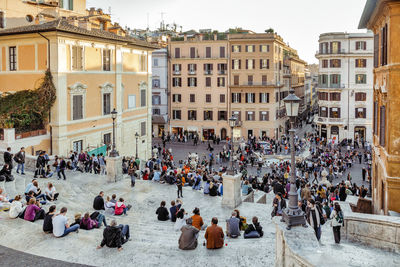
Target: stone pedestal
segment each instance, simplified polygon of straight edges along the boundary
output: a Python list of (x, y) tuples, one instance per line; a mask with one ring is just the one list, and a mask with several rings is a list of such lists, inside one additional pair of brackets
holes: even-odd
[(122, 157), (120, 156), (116, 157), (107, 157), (106, 160), (107, 180), (108, 183), (116, 182), (122, 179), (123, 175), (122, 174)]
[(241, 181), (240, 179), (242, 175), (243, 174), (229, 175), (225, 173), (222, 177), (223, 179), (223, 193), (222, 206), (224, 207), (228, 207), (233, 209), (240, 205), (242, 203), (241, 194)]

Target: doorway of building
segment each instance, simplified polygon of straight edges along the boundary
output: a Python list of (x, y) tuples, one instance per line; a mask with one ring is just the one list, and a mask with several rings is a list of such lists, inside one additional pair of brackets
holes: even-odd
[(165, 130), (165, 129), (164, 125), (158, 125), (158, 136), (161, 137), (163, 133)]
[(321, 125), (321, 138), (327, 138), (327, 132), (326, 125), (322, 124), (324, 125)]
[(220, 132), (220, 134), (221, 140), (225, 140), (227, 136), (227, 130), (224, 128), (222, 128)]
[(214, 129), (203, 129), (203, 136), (204, 140), (208, 140), (212, 139), (215, 133)]
[(358, 140), (359, 142), (359, 143), (365, 140), (366, 130), (366, 128), (362, 126), (356, 126), (354, 129), (354, 140)]
[(337, 143), (339, 138), (339, 127), (337, 126), (331, 126), (331, 138), (334, 143)]
[(248, 138), (249, 140), (252, 136), (253, 138), (253, 130), (248, 130)]

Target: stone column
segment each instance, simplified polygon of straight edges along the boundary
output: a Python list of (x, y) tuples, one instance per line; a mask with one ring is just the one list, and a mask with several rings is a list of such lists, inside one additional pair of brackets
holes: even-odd
[(241, 192), (241, 181), (240, 179), (242, 175), (243, 174), (229, 175), (225, 173), (222, 177), (223, 179), (223, 193), (222, 206), (224, 207), (235, 208), (241, 204), (242, 203)]
[(122, 171), (122, 157), (120, 156), (116, 157), (107, 157), (106, 160), (107, 180), (108, 183), (116, 182), (120, 180), (122, 180), (123, 176)]

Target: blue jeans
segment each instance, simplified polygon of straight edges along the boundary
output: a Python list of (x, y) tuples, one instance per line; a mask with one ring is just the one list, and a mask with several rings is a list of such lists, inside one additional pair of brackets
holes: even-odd
[(320, 226), (316, 228), (314, 228), (317, 239), (319, 242), (321, 235), (321, 226)]
[(17, 170), (17, 174), (21, 168), (21, 172), (23, 175), (24, 171), (24, 163), (18, 163)]
[(65, 229), (64, 232), (64, 234), (60, 237), (63, 237), (69, 234), (70, 233), (75, 231), (79, 229), (79, 224), (75, 224), (77, 225), (74, 225), (70, 227)]
[(106, 220), (104, 215), (100, 213), (97, 217), (96, 220), (98, 223), (98, 227), (102, 227), (101, 226), (103, 222), (106, 227), (107, 225)]
[(122, 237), (124, 238), (124, 242), (123, 243), (127, 242), (129, 240), (130, 236), (129, 229), (129, 225), (123, 225), (121, 224), (118, 226), (122, 228), (121, 229)]
[(42, 193), (43, 194), (38, 195), (35, 197), (37, 200), (41, 198), (44, 200), (46, 200), (46, 195)]

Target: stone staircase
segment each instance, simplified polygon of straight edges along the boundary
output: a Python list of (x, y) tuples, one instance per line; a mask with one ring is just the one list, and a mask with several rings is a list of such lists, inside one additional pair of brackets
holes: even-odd
[[(176, 186), (155, 183), (151, 181), (138, 180), (135, 189), (131, 189), (129, 179), (124, 179), (118, 183), (108, 184), (104, 176), (77, 173), (67, 171), (67, 181), (59, 180), (55, 177), (47, 179), (39, 178), (39, 186), (44, 190), (47, 183), (52, 182), (60, 194), (59, 200), (55, 203), (58, 211), (63, 205), (68, 208), (67, 216), (72, 223), (75, 213), (93, 212), (92, 205), (93, 199), (101, 190), (105, 192), (105, 196), (115, 193), (133, 206), (126, 216), (107, 216), (107, 220), (116, 219), (118, 223), (128, 224), (130, 228), (132, 241), (125, 244), (123, 252), (116, 257), (116, 250), (107, 248), (100, 250), (95, 249), (102, 239), (102, 229), (96, 229), (89, 231), (81, 230), (78, 234), (73, 233), (63, 238), (55, 238), (51, 235), (42, 232), (42, 220), (33, 223), (18, 219), (8, 219), (8, 213), (0, 212), (0, 244), (11, 248), (38, 255), (65, 261), (98, 266), (115, 265), (116, 259), (121, 267), (137, 263), (146, 266), (158, 266), (165, 264), (180, 266), (184, 263), (195, 266), (248, 266), (256, 263), (265, 266), (272, 266), (274, 262), (275, 244), (275, 226), (271, 221), (269, 216), (271, 209), (270, 205), (262, 205), (244, 202), (238, 208), (250, 223), (252, 216), (257, 216), (264, 229), (264, 237), (260, 239), (246, 239), (242, 236), (236, 239), (226, 238), (226, 247), (220, 250), (212, 251), (205, 249), (202, 245), (204, 241), (204, 231), (199, 232), (198, 247), (195, 251), (182, 251), (178, 249), (178, 240), (181, 232), (174, 231), (174, 223), (157, 221), (155, 211), (162, 200), (166, 200), (168, 208), (170, 201), (176, 199)], [(183, 187), (183, 207), (191, 217), (193, 208), (198, 207), (205, 223), (210, 225), (211, 218), (215, 216), (219, 218), (219, 224), (225, 231), (226, 226), (225, 219), (229, 218), (232, 210), (221, 207), (221, 197), (211, 197), (187, 187)], [(17, 193), (23, 195), (25, 187), (32, 180), (33, 172), (27, 172), (25, 176), (13, 173), (15, 177), (14, 181), (0, 184), (5, 190), (9, 197), (13, 198)], [(264, 197), (265, 193), (255, 192), (254, 196), (257, 201)], [(47, 211), (52, 202), (42, 207)], [(254, 246), (260, 252), (254, 254)]]

